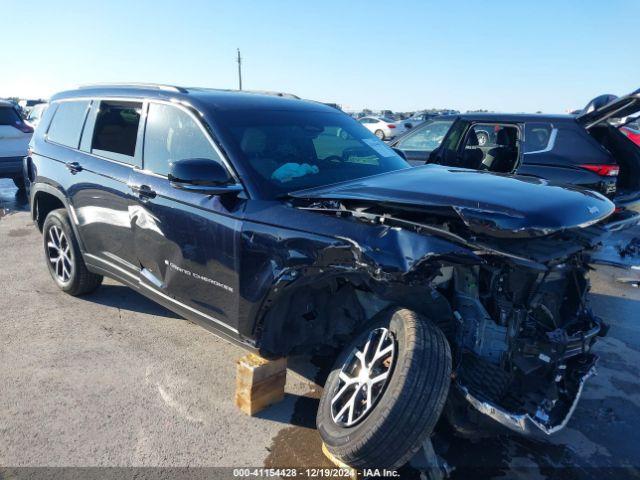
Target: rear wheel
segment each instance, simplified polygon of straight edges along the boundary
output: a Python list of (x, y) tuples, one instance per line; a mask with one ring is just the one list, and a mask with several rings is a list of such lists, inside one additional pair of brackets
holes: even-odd
[(48, 214), (43, 225), (43, 238), (45, 255), (50, 274), (60, 289), (69, 294), (76, 296), (92, 292), (102, 283), (103, 277), (88, 271), (85, 264), (69, 221), (66, 209), (55, 209)]
[(361, 334), (346, 347), (338, 358), (326, 383), (318, 411), (317, 424), (321, 437), (331, 453), (352, 467), (398, 468), (407, 462), (431, 434), (442, 412), (449, 389), (451, 370), (451, 356), (448, 343), (443, 333), (433, 324), (408, 309), (390, 308), (378, 314)]
[(384, 140), (386, 138), (383, 130), (378, 129), (378, 130), (375, 131), (376, 138), (377, 136), (380, 140)]

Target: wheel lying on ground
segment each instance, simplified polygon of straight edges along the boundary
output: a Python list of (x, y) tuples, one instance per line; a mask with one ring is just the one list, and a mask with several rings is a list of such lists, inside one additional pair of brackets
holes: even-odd
[(50, 274), (60, 289), (69, 294), (76, 296), (92, 292), (102, 283), (103, 277), (88, 271), (83, 259), (76, 239), (70, 224), (68, 215), (65, 209), (52, 210), (47, 216), (43, 226), (43, 238), (45, 255)]
[(397, 468), (408, 462), (432, 432), (442, 412), (449, 390), (451, 370), (451, 353), (445, 336), (434, 324), (407, 309), (389, 308), (377, 314), (362, 332), (340, 354), (326, 383), (320, 402), (317, 419), (318, 430), (329, 452), (350, 466), (357, 468)]

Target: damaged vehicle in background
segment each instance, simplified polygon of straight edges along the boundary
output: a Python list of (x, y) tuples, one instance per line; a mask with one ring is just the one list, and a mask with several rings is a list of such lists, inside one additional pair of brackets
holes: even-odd
[[(399, 150), (412, 165), (430, 163), (500, 173), (513, 173), (594, 190), (610, 198), (620, 210), (614, 220), (629, 220), (640, 208), (640, 148), (630, 140), (632, 136), (619, 128), (621, 120), (640, 113), (640, 90), (619, 98), (611, 95), (600, 96), (593, 100), (577, 115), (514, 114), (492, 113), (472, 113), (437, 118), (417, 127), (389, 144)], [(450, 127), (444, 136), (440, 131), (447, 122)]]
[(329, 452), (353, 467), (400, 467), (426, 442), (443, 412), (460, 433), (489, 425), (528, 435), (549, 435), (565, 426), (597, 361), (591, 346), (608, 328), (591, 311), (587, 303), (589, 255), (606, 232), (600, 224), (614, 212), (614, 204), (599, 193), (554, 185), (544, 180), (432, 165), (413, 168), (387, 145), (347, 115), (321, 104), (263, 94), (165, 86), (90, 86), (54, 96), (39, 125), (25, 160), (33, 219), (42, 232), (46, 266), (58, 287), (71, 295), (88, 294), (97, 288), (106, 274), (192, 321), (265, 357), (329, 352), (336, 359), (320, 401), (316, 424)]

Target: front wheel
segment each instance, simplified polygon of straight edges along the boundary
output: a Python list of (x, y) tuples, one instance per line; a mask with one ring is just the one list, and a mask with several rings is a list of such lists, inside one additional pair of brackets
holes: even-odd
[(448, 343), (442, 331), (432, 323), (407, 309), (389, 308), (379, 313), (361, 334), (356, 337), (340, 354), (325, 385), (317, 416), (317, 428), (328, 450), (335, 456), (354, 468), (397, 468), (406, 463), (430, 436), (442, 412), (449, 389), (452, 361)]
[(379, 129), (377, 130), (376, 130), (374, 134), (381, 140), (384, 140), (386, 137), (384, 131), (383, 131)]
[(50, 274), (60, 289), (69, 294), (76, 296), (92, 292), (102, 284), (103, 277), (88, 271), (83, 259), (76, 239), (71, 226), (66, 209), (58, 209), (50, 212), (45, 219), (43, 227), (43, 236), (45, 256)]

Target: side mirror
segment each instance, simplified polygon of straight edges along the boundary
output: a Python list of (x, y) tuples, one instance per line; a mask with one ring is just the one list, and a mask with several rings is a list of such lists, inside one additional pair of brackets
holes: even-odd
[(406, 154), (401, 149), (394, 147), (392, 147), (396, 154), (397, 154), (405, 160), (407, 160)]
[(200, 158), (179, 160), (171, 163), (168, 178), (172, 187), (183, 190), (211, 195), (221, 195), (231, 193), (238, 193), (242, 190), (242, 186), (236, 183), (225, 168), (219, 163), (212, 160)]

